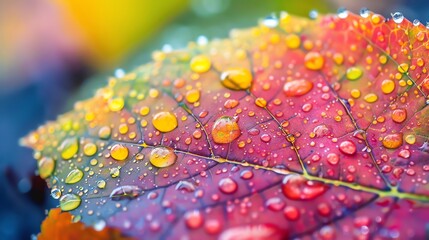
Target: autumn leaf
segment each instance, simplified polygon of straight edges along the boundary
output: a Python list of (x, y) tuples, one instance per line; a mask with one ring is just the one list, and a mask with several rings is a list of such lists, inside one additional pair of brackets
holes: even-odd
[(101, 225), (121, 229), (123, 235), (146, 239), (282, 239), (286, 238), (319, 239), (427, 239), (429, 190), (428, 182), (429, 160), (429, 120), (428, 105), (429, 81), (426, 64), (429, 48), (427, 29), (419, 22), (411, 23), (399, 14), (388, 20), (377, 14), (365, 11), (359, 16), (346, 12), (309, 20), (282, 13), (279, 18), (269, 17), (256, 27), (245, 30), (232, 30), (230, 39), (214, 40), (207, 44), (190, 43), (187, 49), (170, 53), (154, 52), (153, 61), (120, 78), (110, 78), (107, 86), (98, 90), (93, 98), (76, 103), (74, 110), (39, 128), (23, 140), (23, 144), (34, 149), (41, 177), (45, 178), (62, 210), (70, 212), (88, 226)]

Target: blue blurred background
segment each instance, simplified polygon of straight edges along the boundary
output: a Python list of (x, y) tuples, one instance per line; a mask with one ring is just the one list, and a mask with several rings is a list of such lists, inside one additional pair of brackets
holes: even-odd
[(340, 6), (357, 13), (363, 6), (387, 16), (396, 11), (401, 11), (409, 19), (417, 18), (424, 23), (429, 20), (429, 7), (425, 0), (388, 0), (374, 1), (312, 0), (292, 1), (282, 0), (167, 0), (163, 1), (135, 0), (114, 1), (94, 0), (89, 1), (81, 0), (66, 1), (46, 0), (0, 0), (0, 182), (0, 239), (28, 239), (33, 234), (37, 234), (47, 209), (55, 207), (57, 202), (49, 197), (49, 192), (43, 180), (35, 176), (36, 164), (29, 149), (22, 148), (18, 144), (19, 138), (46, 121), (55, 119), (56, 115), (71, 109), (74, 101), (90, 97), (96, 88), (105, 84), (106, 76), (113, 75), (118, 68), (129, 70), (150, 60), (151, 52), (156, 49), (170, 50), (185, 47), (189, 41), (195, 41), (200, 35), (210, 39), (217, 37), (227, 37), (229, 29), (248, 27), (256, 24), (258, 20), (274, 12), (283, 10), (296, 15), (307, 16), (310, 10), (315, 9), (322, 13), (335, 12)]

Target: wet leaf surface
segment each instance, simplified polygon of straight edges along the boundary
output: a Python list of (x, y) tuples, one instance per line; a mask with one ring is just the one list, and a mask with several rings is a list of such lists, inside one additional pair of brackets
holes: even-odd
[(308, 239), (377, 238), (419, 239), (427, 237), (429, 190), (427, 182), (429, 167), (429, 130), (427, 60), (429, 46), (426, 28), (420, 24), (415, 26), (406, 19), (386, 20), (378, 14), (368, 13), (361, 17), (346, 12), (336, 16), (330, 15), (311, 20), (284, 15), (251, 29), (232, 31), (230, 39), (212, 41), (206, 45), (190, 44), (187, 50), (169, 53), (155, 52), (153, 62), (139, 68), (120, 79), (110, 78), (108, 86), (98, 90), (93, 98), (76, 103), (74, 110), (41, 127), (24, 139), (22, 143), (35, 149), (35, 157), (39, 162), (40, 174), (46, 179), (62, 209), (80, 217), (85, 224), (94, 225), (105, 220), (106, 226), (119, 228), (127, 236), (152, 239), (174, 239), (187, 236), (192, 239), (233, 239), (245, 236), (267, 239), (298, 238)]

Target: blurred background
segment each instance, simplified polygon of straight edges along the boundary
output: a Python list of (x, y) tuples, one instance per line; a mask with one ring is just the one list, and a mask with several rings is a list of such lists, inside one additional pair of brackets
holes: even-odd
[(44, 181), (35, 176), (36, 164), (30, 150), (18, 146), (18, 139), (46, 121), (55, 119), (57, 115), (71, 109), (74, 101), (90, 97), (96, 88), (105, 84), (106, 77), (127, 71), (149, 61), (153, 50), (161, 49), (165, 51), (185, 47), (189, 41), (227, 37), (230, 29), (254, 26), (258, 20), (275, 12), (283, 10), (295, 15), (308, 16), (309, 11), (316, 10), (321, 13), (336, 12), (340, 6), (357, 13), (363, 6), (387, 16), (396, 11), (401, 11), (409, 19), (417, 18), (424, 23), (429, 20), (429, 6), (425, 0), (383, 0), (379, 1), (367, 0), (354, 1), (332, 0), (303, 0), (299, 1), (279, 0), (171, 0), (158, 1), (138, 0), (105, 1), (101, 0), (0, 0), (0, 189), (2, 193), (0, 200), (0, 239), (29, 239), (31, 235), (39, 232), (40, 223), (45, 216), (45, 210), (56, 206), (57, 202), (50, 198)]

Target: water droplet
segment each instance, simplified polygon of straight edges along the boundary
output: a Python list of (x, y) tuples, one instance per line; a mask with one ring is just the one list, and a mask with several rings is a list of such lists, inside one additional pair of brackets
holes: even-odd
[(65, 183), (68, 184), (73, 184), (78, 182), (83, 178), (84, 174), (80, 169), (75, 169), (71, 171), (70, 171), (65, 180)]
[(133, 199), (137, 197), (142, 193), (142, 189), (140, 187), (131, 185), (126, 185), (124, 186), (120, 186), (114, 189), (109, 196), (112, 200), (116, 201), (126, 199)]
[(253, 178), (253, 172), (250, 170), (244, 170), (240, 173), (240, 177), (245, 180), (249, 180), (249, 179)]
[(78, 208), (81, 203), (81, 199), (78, 195), (72, 194), (71, 193), (69, 194), (63, 195), (60, 199), (60, 207), (62, 211), (70, 211), (75, 209)]
[(52, 158), (48, 157), (44, 157), (38, 161), (39, 176), (44, 179), (50, 177), (54, 170), (55, 166), (55, 162)]
[(176, 162), (177, 156), (174, 152), (174, 150), (170, 147), (156, 147), (151, 151), (149, 160), (153, 166), (160, 168), (168, 167), (172, 165)]
[(381, 85), (381, 89), (384, 94), (389, 94), (393, 92), (395, 88), (395, 84), (392, 80), (388, 79), (385, 80), (384, 79)]
[(265, 204), (267, 208), (273, 211), (279, 211), (283, 209), (285, 205), (285, 203), (281, 198), (277, 197), (273, 197), (273, 198), (268, 199)]
[(242, 68), (232, 68), (228, 70), (221, 73), (221, 81), (222, 85), (229, 89), (234, 90), (246, 90), (250, 88), (252, 84), (253, 80), (253, 78), (252, 74), (248, 69)]
[(85, 155), (88, 156), (93, 156), (97, 151), (97, 146), (93, 143), (88, 143), (84, 145), (84, 149), (83, 150)]
[(364, 18), (365, 18), (369, 17), (370, 13), (369, 9), (367, 8), (361, 8), (360, 11), (360, 16)]
[(205, 220), (205, 225), (204, 227), (206, 232), (210, 234), (218, 234), (220, 232), (221, 228), (221, 224), (219, 220), (215, 219), (210, 219), (206, 221)]
[(227, 116), (223, 116), (219, 118), (215, 121), (215, 122), (212, 129), (212, 135), (214, 142), (220, 144), (229, 143), (231, 142), (240, 136), (241, 132), (239, 127), (235, 119), (231, 117)]
[(98, 136), (102, 139), (108, 139), (110, 137), (111, 133), (111, 128), (107, 126), (104, 126), (100, 128), (98, 132)]
[(341, 152), (348, 155), (352, 155), (356, 153), (356, 146), (354, 142), (346, 140), (346, 141), (341, 142), (339, 148)]
[(262, 134), (260, 138), (262, 141), (268, 143), (266, 142), (270, 142), (271, 138), (269, 134)]
[(315, 52), (311, 51), (313, 52), (308, 52), (305, 56), (304, 60), (305, 62), (305, 67), (310, 70), (319, 70), (323, 68), (324, 63), (324, 59), (322, 55), (318, 52)]
[(204, 73), (210, 70), (211, 66), (211, 61), (207, 56), (201, 55), (199, 55), (192, 58), (190, 63), (190, 67), (193, 72), (200, 73)]
[(194, 190), (196, 189), (194, 184), (188, 181), (183, 180), (178, 182), (175, 188), (177, 190), (182, 190), (188, 192), (188, 193), (196, 191)]
[(117, 98), (110, 99), (108, 103), (108, 108), (109, 106), (110, 111), (115, 112), (119, 111), (123, 109), (125, 103), (123, 98), (121, 97), (115, 97)]
[(341, 19), (343, 19), (347, 18), (349, 14), (348, 10), (347, 10), (344, 8), (339, 8), (337, 12), (337, 16)]
[(285, 39), (287, 47), (291, 49), (295, 49), (299, 48), (300, 44), (301, 44), (301, 40), (299, 36), (295, 34), (288, 34)]
[(166, 132), (170, 132), (175, 129), (178, 125), (177, 119), (175, 115), (170, 112), (159, 112), (153, 117), (152, 122), (153, 125), (158, 131), (166, 133)]
[(373, 93), (368, 93), (370, 94), (365, 95), (364, 100), (369, 103), (373, 103), (377, 101), (378, 100), (378, 96), (377, 95)]
[(391, 14), (393, 21), (398, 24), (402, 23), (402, 22), (404, 19), (404, 17), (402, 13), (400, 12), (396, 12), (392, 14)]
[(94, 230), (98, 231), (102, 231), (106, 226), (106, 222), (103, 220), (99, 220), (95, 222), (93, 226)]
[(218, 185), (220, 190), (220, 191), (226, 194), (231, 194), (237, 191), (238, 187), (237, 183), (232, 179), (228, 177), (229, 178), (224, 178), (220, 180)]
[(202, 225), (204, 221), (203, 217), (200, 211), (198, 210), (194, 210), (192, 211), (188, 211), (185, 215), (184, 217), (186, 226), (191, 229), (196, 229), (202, 226)]
[(110, 152), (111, 157), (116, 160), (121, 161), (125, 160), (128, 157), (129, 151), (127, 147), (121, 144), (116, 144), (112, 146)]
[(318, 12), (315, 10), (311, 10), (309, 13), (310, 20), (311, 19), (316, 19), (318, 16)]
[(393, 111), (391, 116), (393, 121), (397, 123), (401, 123), (405, 121), (407, 117), (407, 113), (406, 109), (396, 109)]
[(100, 181), (96, 181), (98, 182), (96, 183), (98, 188), (103, 189), (104, 189), (106, 185), (106, 181), (102, 180), (98, 180)]
[(282, 191), (285, 196), (290, 199), (295, 200), (308, 200), (313, 199), (321, 195), (327, 191), (328, 187), (324, 184), (320, 182), (308, 180), (302, 176), (294, 174), (285, 176), (283, 180), (282, 187)]
[(118, 167), (114, 167), (116, 168), (111, 168), (110, 170), (110, 174), (112, 178), (115, 178), (120, 176), (120, 168)]
[(51, 191), (51, 197), (55, 199), (59, 199), (61, 196), (62, 195), (61, 190), (60, 190), (57, 188), (53, 188)]
[(415, 135), (411, 134), (406, 136), (405, 137), (405, 141), (409, 144), (415, 144), (416, 140), (416, 139)]
[(396, 134), (391, 134), (387, 135), (383, 138), (382, 143), (385, 148), (391, 149), (395, 149), (400, 147), (401, 146), (403, 142), (403, 138), (402, 133), (394, 133)]
[(361, 68), (355, 67), (351, 67), (347, 69), (346, 74), (347, 79), (353, 81), (359, 79), (363, 74), (363, 72)]
[(186, 94), (186, 98), (185, 96), (186, 100), (190, 103), (194, 103), (197, 102), (200, 98), (200, 91), (196, 89), (191, 89), (193, 90), (189, 90)]
[(60, 147), (61, 151), (61, 156), (64, 160), (68, 160), (72, 158), (78, 151), (79, 145), (77, 138), (73, 137), (75, 138), (68, 138), (63, 141)]
[(259, 97), (255, 99), (255, 104), (259, 107), (263, 108), (266, 107), (267, 103), (267, 102), (264, 98), (260, 97)]
[(292, 206), (286, 206), (283, 212), (285, 217), (288, 219), (293, 221), (298, 219), (300, 217), (300, 213), (298, 209), (296, 207)]
[(283, 91), (287, 97), (296, 97), (304, 95), (311, 91), (313, 87), (313, 83), (307, 80), (301, 79), (299, 80), (295, 80), (288, 82), (285, 83), (283, 87)]
[(273, 15), (268, 16), (263, 19), (262, 24), (269, 28), (274, 28), (278, 26), (279, 22), (278, 18), (273, 14)]
[(414, 27), (415, 26), (419, 26), (421, 23), (418, 19), (414, 19), (413, 22)]
[(316, 126), (313, 130), (314, 134), (315, 132), (315, 137), (322, 137), (327, 136), (331, 134), (331, 130), (324, 124), (323, 124)]
[(330, 164), (335, 165), (337, 165), (340, 159), (339, 158), (338, 154), (334, 153), (329, 153), (327, 156), (327, 160)]

